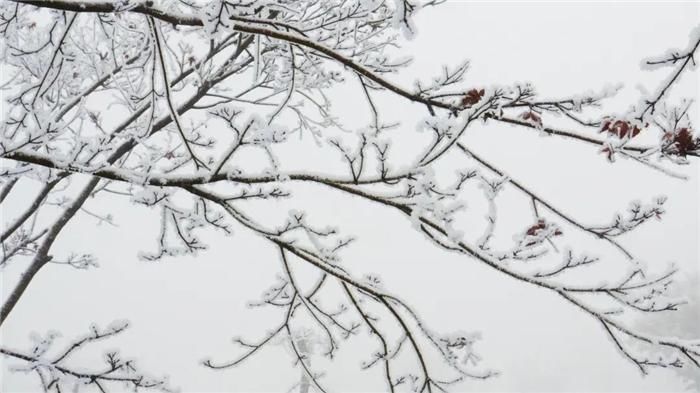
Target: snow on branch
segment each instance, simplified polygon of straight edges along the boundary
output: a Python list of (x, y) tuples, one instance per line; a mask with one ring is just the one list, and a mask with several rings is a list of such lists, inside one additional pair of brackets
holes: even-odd
[(128, 328), (129, 324), (125, 322), (114, 322), (106, 328), (102, 329), (94, 325), (90, 327), (89, 333), (72, 341), (61, 349), (57, 349), (55, 343), (60, 335), (56, 332), (50, 332), (45, 336), (32, 335), (32, 339), (35, 343), (29, 351), (21, 352), (4, 347), (0, 347), (0, 353), (15, 364), (12, 368), (15, 372), (19, 372), (36, 375), (44, 391), (83, 391), (93, 386), (101, 392), (129, 390), (137, 392), (150, 391), (174, 392), (170, 386), (167, 378), (155, 378), (140, 371), (134, 360), (126, 359), (117, 352), (111, 351), (104, 354), (101, 367), (95, 367), (100, 363), (96, 362), (92, 365), (93, 370), (85, 367), (75, 367), (69, 360), (73, 354), (97, 342), (107, 340), (112, 337), (120, 334)]

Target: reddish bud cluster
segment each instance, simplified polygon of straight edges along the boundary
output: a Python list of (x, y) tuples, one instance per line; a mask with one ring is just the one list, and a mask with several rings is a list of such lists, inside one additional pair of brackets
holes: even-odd
[[(546, 229), (547, 225), (546, 221), (543, 219), (539, 219), (537, 223), (531, 226), (526, 232), (527, 235), (532, 236), (536, 236), (540, 231)], [(563, 234), (561, 230), (559, 229), (555, 229), (554, 236), (558, 236)]]
[(666, 133), (663, 138), (670, 141), (670, 146), (675, 154), (684, 157), (690, 152), (697, 150), (700, 150), (700, 137), (694, 137), (692, 130), (685, 127), (674, 133)]
[(529, 112), (525, 112), (520, 115), (521, 119), (526, 121), (536, 126), (537, 127), (542, 127), (542, 120), (540, 116), (536, 113), (532, 111), (527, 111)]
[(607, 132), (616, 136), (621, 139), (626, 137), (633, 138), (641, 132), (641, 129), (636, 125), (632, 125), (629, 121), (623, 120), (607, 119), (602, 122), (601, 132)]
[(478, 89), (470, 89), (465, 95), (462, 99), (461, 103), (463, 107), (468, 107), (477, 104), (483, 97), (485, 93), (485, 89), (476, 90)]

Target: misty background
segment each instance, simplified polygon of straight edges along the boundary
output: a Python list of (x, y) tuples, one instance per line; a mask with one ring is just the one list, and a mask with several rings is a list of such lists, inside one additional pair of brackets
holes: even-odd
[[(127, 199), (105, 194), (86, 203), (87, 210), (113, 215), (116, 226), (100, 223), (88, 214), (79, 214), (60, 236), (51, 254), (90, 253), (96, 256), (101, 267), (81, 272), (61, 265), (48, 265), (39, 273), (0, 331), (1, 345), (19, 349), (30, 348), (29, 333), (59, 330), (66, 341), (85, 333), (92, 322), (102, 326), (124, 318), (132, 323), (128, 332), (75, 355), (74, 364), (90, 365), (106, 349), (119, 348), (124, 356), (136, 358), (141, 368), (157, 375), (170, 374), (172, 383), (186, 392), (285, 392), (299, 380), (299, 370), (291, 366), (294, 359), (282, 343), (264, 350), (237, 368), (217, 372), (200, 366), (203, 359), (230, 360), (242, 352), (230, 340), (235, 336), (258, 339), (281, 320), (279, 310), (250, 309), (247, 305), (273, 284), (280, 267), (277, 250), (241, 227), (234, 226), (232, 237), (213, 232), (207, 239), (210, 249), (193, 257), (170, 258), (157, 263), (139, 260), (138, 252), (155, 250), (160, 212), (131, 204)], [(246, 203), (245, 211), (266, 223), (282, 223), (291, 209), (306, 211), (311, 224), (335, 226), (358, 240), (342, 254), (345, 266), (355, 274), (375, 273), (383, 278), (384, 285), (412, 305), (431, 328), (440, 331), (466, 330), (483, 332), (477, 349), (487, 367), (502, 373), (492, 380), (466, 382), (454, 391), (509, 391), (682, 392), (687, 385), (674, 371), (654, 369), (646, 378), (618, 352), (597, 321), (545, 291), (517, 282), (462, 256), (440, 250), (413, 229), (405, 216), (314, 184), (287, 185), (295, 196), (287, 200)], [(621, 113), (638, 98), (641, 87), (652, 91), (671, 71), (641, 71), (641, 59), (687, 45), (689, 33), (700, 21), (700, 3), (486, 3), (451, 1), (441, 6), (424, 10), (416, 17), (417, 36), (400, 51), (413, 57), (411, 66), (388, 79), (410, 87), (416, 79), (425, 81), (439, 73), (442, 67), (470, 58), (472, 66), (466, 77), (475, 87), (531, 82), (542, 97), (570, 96), (623, 82), (624, 88), (608, 105)], [(509, 126), (489, 124), (472, 126), (463, 138), (464, 143), (569, 214), (588, 224), (606, 224), (633, 200), (648, 202), (658, 195), (668, 195), (664, 220), (651, 222), (624, 236), (620, 241), (654, 270), (662, 271), (671, 261), (678, 266), (685, 281), (698, 274), (700, 259), (700, 185), (697, 159), (680, 170), (691, 179), (680, 181), (625, 159), (611, 164), (594, 147)], [(334, 391), (370, 392), (381, 388), (380, 369), (359, 370), (360, 360), (367, 360), (369, 339), (361, 337), (341, 343), (340, 352), (322, 380)], [(509, 187), (499, 198), (499, 234), (509, 241), (509, 233), (532, 220), (528, 199)], [(318, 172), (343, 174), (345, 167), (336, 157), (330, 162), (318, 152), (311, 138), (305, 137), (279, 153), (303, 167), (316, 166)], [(334, 112), (344, 124), (365, 124), (370, 115), (361, 93), (356, 86), (334, 89)], [(377, 98), (385, 120), (401, 120), (411, 131), (426, 111), (397, 97)], [(0, 390), (7, 392), (32, 392), (40, 389), (36, 376), (7, 372), (17, 361), (0, 357)], [(465, 234), (472, 238), (483, 232), (487, 204), (479, 192), (466, 196)], [(700, 334), (697, 323), (680, 311), (638, 323), (648, 329), (680, 327), (674, 334)], [(587, 236), (573, 236), (557, 246), (586, 250), (604, 259), (621, 259), (620, 254)], [(23, 179), (0, 213), (5, 224), (39, 186)], [(670, 94), (675, 98), (698, 98), (698, 70), (686, 73)], [(20, 260), (0, 271), (3, 295), (7, 294), (24, 266)], [(442, 165), (446, 168), (476, 168), (476, 163), (453, 153)], [(693, 106), (692, 120), (698, 124), (698, 106)], [(323, 299), (323, 304), (336, 304), (338, 299)], [(575, 230), (561, 222), (564, 232)]]

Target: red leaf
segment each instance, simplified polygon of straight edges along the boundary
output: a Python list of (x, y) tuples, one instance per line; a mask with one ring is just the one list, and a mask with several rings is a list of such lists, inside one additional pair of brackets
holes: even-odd
[(641, 128), (637, 125), (633, 125), (629, 121), (623, 120), (614, 120), (608, 118), (603, 121), (600, 132), (607, 132), (618, 137), (618, 138), (623, 139), (627, 137), (630, 139), (635, 137), (641, 132)]
[[(547, 222), (543, 219), (539, 219), (536, 224), (533, 225), (527, 229), (526, 234), (530, 236), (536, 236), (540, 231), (544, 230), (547, 226)], [(559, 236), (563, 234), (563, 233), (559, 228), (555, 228), (553, 235), (555, 236)]]
[(545, 220), (543, 219), (539, 219), (537, 223), (531, 226), (526, 232), (526, 234), (530, 236), (534, 236), (541, 230), (545, 228), (546, 224)]
[(536, 113), (532, 111), (528, 111), (521, 114), (521, 118), (526, 121), (538, 127), (542, 127), (542, 121), (540, 116)]
[(485, 93), (485, 89), (476, 90), (478, 89), (470, 89), (465, 95), (462, 99), (461, 103), (463, 107), (468, 107), (472, 106), (476, 104), (481, 100)]
[(672, 139), (672, 144), (676, 149), (678, 155), (685, 157), (689, 152), (700, 149), (700, 138), (694, 137), (692, 130), (685, 127), (680, 129), (675, 133), (671, 135), (667, 134), (668, 138), (666, 139)]

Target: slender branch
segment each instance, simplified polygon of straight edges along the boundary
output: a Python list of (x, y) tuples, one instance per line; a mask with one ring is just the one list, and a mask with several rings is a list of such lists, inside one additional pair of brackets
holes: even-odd
[(65, 174), (61, 174), (55, 179), (45, 184), (33, 200), (29, 207), (6, 228), (0, 235), (0, 242), (3, 242), (25, 223), (26, 220), (39, 209), (50, 192), (65, 176)]
[[(616, 241), (605, 235), (581, 224), (581, 223), (530, 190), (514, 179), (508, 177), (508, 182), (525, 194), (545, 207), (551, 212), (555, 214), (577, 228), (592, 235), (597, 238), (605, 240), (622, 252), (628, 259), (633, 259), (632, 254), (628, 252), (625, 248)], [(457, 145), (459, 149), (479, 163), (500, 176), (505, 176), (504, 172), (497, 168), (460, 142)]]

